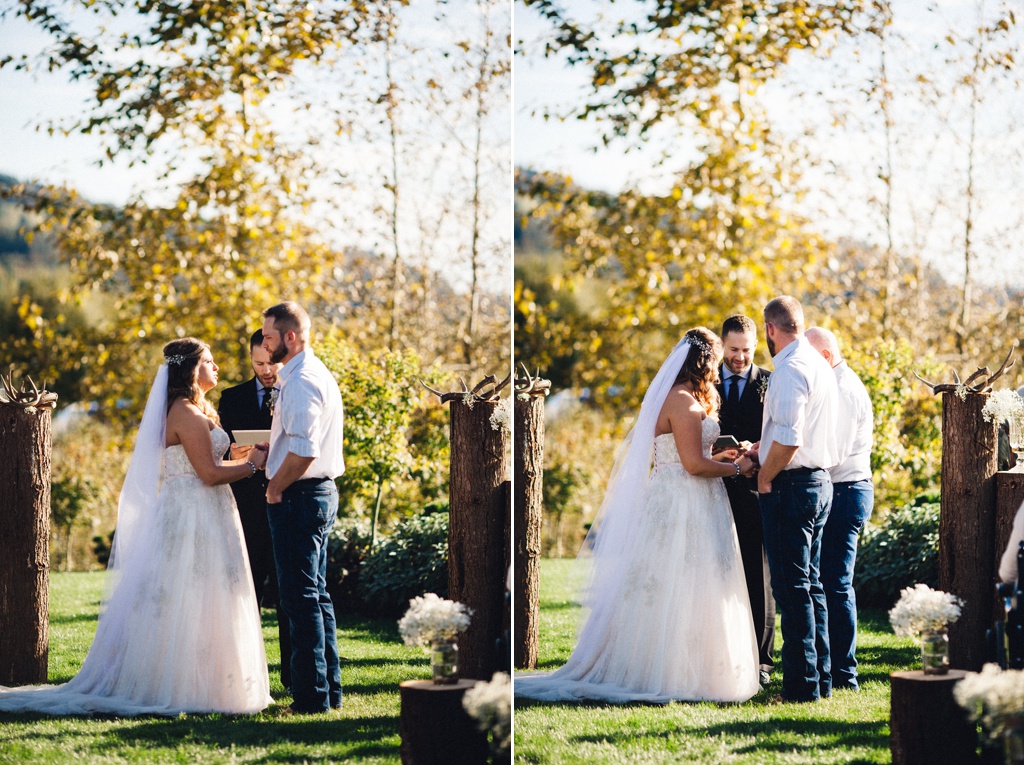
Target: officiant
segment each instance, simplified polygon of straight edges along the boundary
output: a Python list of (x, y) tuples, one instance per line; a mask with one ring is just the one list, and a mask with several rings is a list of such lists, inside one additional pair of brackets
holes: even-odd
[[(277, 595), (277, 577), (266, 507), (266, 489), (268, 480), (264, 471), (257, 471), (254, 475), (231, 484), (241, 520), (257, 602), (262, 607), (273, 607), (277, 608), (279, 639), (282, 657), (290, 657), (290, 642), (286, 616), (280, 608)], [(231, 437), (233, 454), (246, 447), (237, 447), (235, 431), (270, 431), (281, 363), (271, 363), (269, 352), (262, 347), (264, 333), (259, 328), (250, 336), (250, 361), (254, 376), (245, 382), (222, 391), (218, 407), (221, 425)], [(281, 680), (286, 689), (290, 687), (290, 662), (283, 658), (281, 664)]]

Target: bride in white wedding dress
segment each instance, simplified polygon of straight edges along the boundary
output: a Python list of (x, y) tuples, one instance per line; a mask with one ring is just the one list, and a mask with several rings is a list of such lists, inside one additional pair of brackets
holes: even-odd
[(689, 331), (662, 366), (647, 392), (635, 425), (621, 448), (589, 542), (592, 572), (581, 599), (588, 611), (568, 663), (552, 673), (516, 674), (514, 696), (548, 701), (669, 702), (675, 700), (747, 701), (760, 689), (757, 647), (735, 527), (722, 477), (737, 474), (736, 450), (712, 455), (712, 445), (721, 432), (715, 418), (719, 401), (714, 385), (722, 342), (702, 326)]
[(216, 414), (204, 396), (217, 382), (217, 368), (206, 344), (190, 337), (168, 343), (148, 400), (119, 502), (116, 531), (95, 638), (79, 673), (66, 684), (0, 689), (0, 712), (37, 712), (56, 715), (102, 714), (121, 715), (203, 713), (255, 714), (272, 703), (261, 626), (240, 523), (229, 483), (254, 473), (265, 464), (266, 451), (253, 450), (246, 460), (220, 461), (231, 439), (217, 425)]

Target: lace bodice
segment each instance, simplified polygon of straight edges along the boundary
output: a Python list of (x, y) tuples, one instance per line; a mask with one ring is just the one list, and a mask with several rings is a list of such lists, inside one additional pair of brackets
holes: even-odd
[[(673, 434), (669, 433), (657, 436), (654, 441), (654, 468), (681, 465)], [(712, 445), (721, 433), (719, 423), (710, 417), (706, 417), (702, 422), (702, 451), (705, 457), (710, 458)]]
[[(196, 472), (188, 458), (182, 445), (177, 444), (165, 448), (165, 473), (166, 477), (181, 476), (197, 476)], [(220, 464), (223, 456), (226, 452), (230, 444), (230, 438), (226, 432), (218, 427), (211, 431), (215, 463)]]

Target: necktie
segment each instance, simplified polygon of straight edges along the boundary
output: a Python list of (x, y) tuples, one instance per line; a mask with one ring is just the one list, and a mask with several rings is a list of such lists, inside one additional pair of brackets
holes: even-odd
[(273, 398), (276, 394), (277, 390), (276, 388), (263, 388), (263, 398), (260, 411), (266, 415), (272, 415), (273, 411), (272, 406)]
[(739, 403), (739, 387), (740, 375), (732, 375), (729, 379), (730, 386), (727, 397), (727, 403), (730, 405), (734, 405)]

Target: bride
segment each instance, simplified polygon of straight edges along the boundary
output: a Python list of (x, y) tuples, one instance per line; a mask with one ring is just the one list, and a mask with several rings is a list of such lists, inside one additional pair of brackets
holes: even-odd
[(220, 462), (230, 443), (204, 393), (216, 386), (218, 369), (206, 344), (192, 337), (168, 342), (148, 400), (120, 498), (117, 524), (95, 638), (79, 673), (66, 684), (0, 689), (0, 712), (38, 712), (52, 714), (174, 715), (183, 712), (257, 713), (272, 703), (261, 627), (240, 524), (229, 483), (251, 475), (265, 464), (266, 452), (254, 449), (246, 459)]
[(749, 699), (760, 689), (757, 647), (735, 527), (722, 477), (738, 474), (737, 451), (728, 450), (711, 457), (711, 447), (721, 432), (715, 418), (719, 402), (715, 385), (722, 342), (710, 331), (700, 326), (689, 331), (668, 357), (645, 395), (636, 423), (622, 446), (587, 547), (592, 547), (592, 572), (582, 598), (589, 611), (569, 661), (555, 672), (516, 675), (513, 691), (517, 697), (550, 701), (599, 700), (611, 702), (693, 700), (736, 702)]

